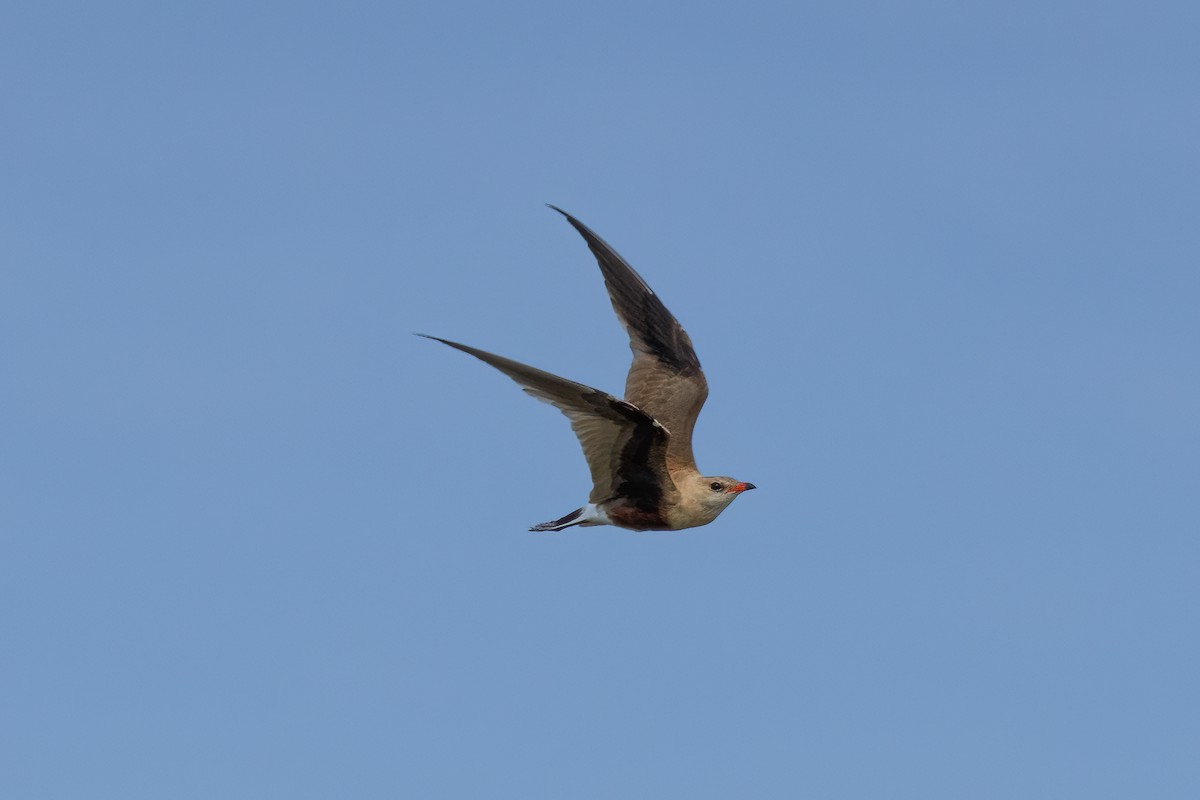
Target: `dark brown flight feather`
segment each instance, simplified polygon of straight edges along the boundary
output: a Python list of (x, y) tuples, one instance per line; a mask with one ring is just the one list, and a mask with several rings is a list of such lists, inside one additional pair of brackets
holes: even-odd
[(469, 354), (492, 366), (516, 382), (531, 396), (555, 406), (569, 419), (582, 447), (593, 481), (589, 502), (599, 504), (621, 497), (643, 512), (658, 512), (665, 498), (676, 491), (666, 468), (666, 451), (670, 437), (667, 431), (652, 418), (631, 404), (597, 389), (562, 378), (519, 362), (472, 347), (437, 337), (418, 334)]
[(708, 386), (689, 336), (653, 291), (633, 268), (607, 243), (579, 220), (556, 206), (548, 206), (562, 215), (582, 236), (598, 262), (615, 312), (628, 333), (634, 358), (627, 378), (625, 399), (664, 425), (672, 434), (667, 456), (674, 468), (687, 468), (695, 466), (691, 440), (695, 422), (708, 394)]

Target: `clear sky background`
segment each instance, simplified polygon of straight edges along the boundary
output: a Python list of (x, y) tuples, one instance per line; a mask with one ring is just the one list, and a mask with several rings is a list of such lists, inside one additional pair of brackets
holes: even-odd
[[(1195, 3), (994, 3), (447, 3), (149, 3), (8, 5), (0, 18), (3, 95), (0, 262), (0, 791), (7, 798), (972, 798), (1194, 798), (1200, 796), (1200, 69)], [(544, 202), (560, 204), (598, 231), (640, 270), (692, 335), (713, 390), (696, 432), (700, 468), (757, 483), (712, 526), (671, 535), (603, 528), (533, 535), (525, 528), (578, 507), (590, 485), (567, 421), (482, 364), (410, 332), (455, 338), (619, 394), (629, 359), (586, 245)]]

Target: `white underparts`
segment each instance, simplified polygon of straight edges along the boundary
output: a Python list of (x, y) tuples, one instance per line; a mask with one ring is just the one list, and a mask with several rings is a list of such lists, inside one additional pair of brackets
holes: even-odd
[(580, 515), (578, 524), (582, 526), (611, 525), (613, 524), (605, 512), (597, 505), (589, 502), (585, 504)]

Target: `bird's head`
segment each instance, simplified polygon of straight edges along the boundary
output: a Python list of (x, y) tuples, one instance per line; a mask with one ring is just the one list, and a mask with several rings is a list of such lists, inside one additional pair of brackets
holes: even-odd
[(694, 479), (697, 485), (695, 495), (700, 499), (700, 503), (706, 510), (710, 510), (714, 518), (742, 493), (756, 488), (754, 484), (740, 481), (734, 478), (718, 476), (698, 476)]

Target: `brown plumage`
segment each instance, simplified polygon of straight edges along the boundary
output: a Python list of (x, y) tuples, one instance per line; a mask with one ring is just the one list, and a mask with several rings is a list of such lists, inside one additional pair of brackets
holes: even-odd
[(672, 530), (708, 524), (742, 492), (756, 487), (730, 478), (701, 476), (695, 465), (691, 445), (693, 426), (708, 394), (707, 383), (687, 333), (633, 268), (596, 234), (565, 211), (553, 206), (584, 238), (598, 262), (616, 314), (628, 333), (633, 357), (623, 401), (601, 391), (488, 352), (435, 337), (429, 337), (469, 354), (505, 373), (535, 398), (554, 405), (568, 417), (581, 445), (594, 483), (587, 505), (561, 518), (535, 526), (530, 530), (560, 530), (567, 527), (609, 524), (635, 530)]

